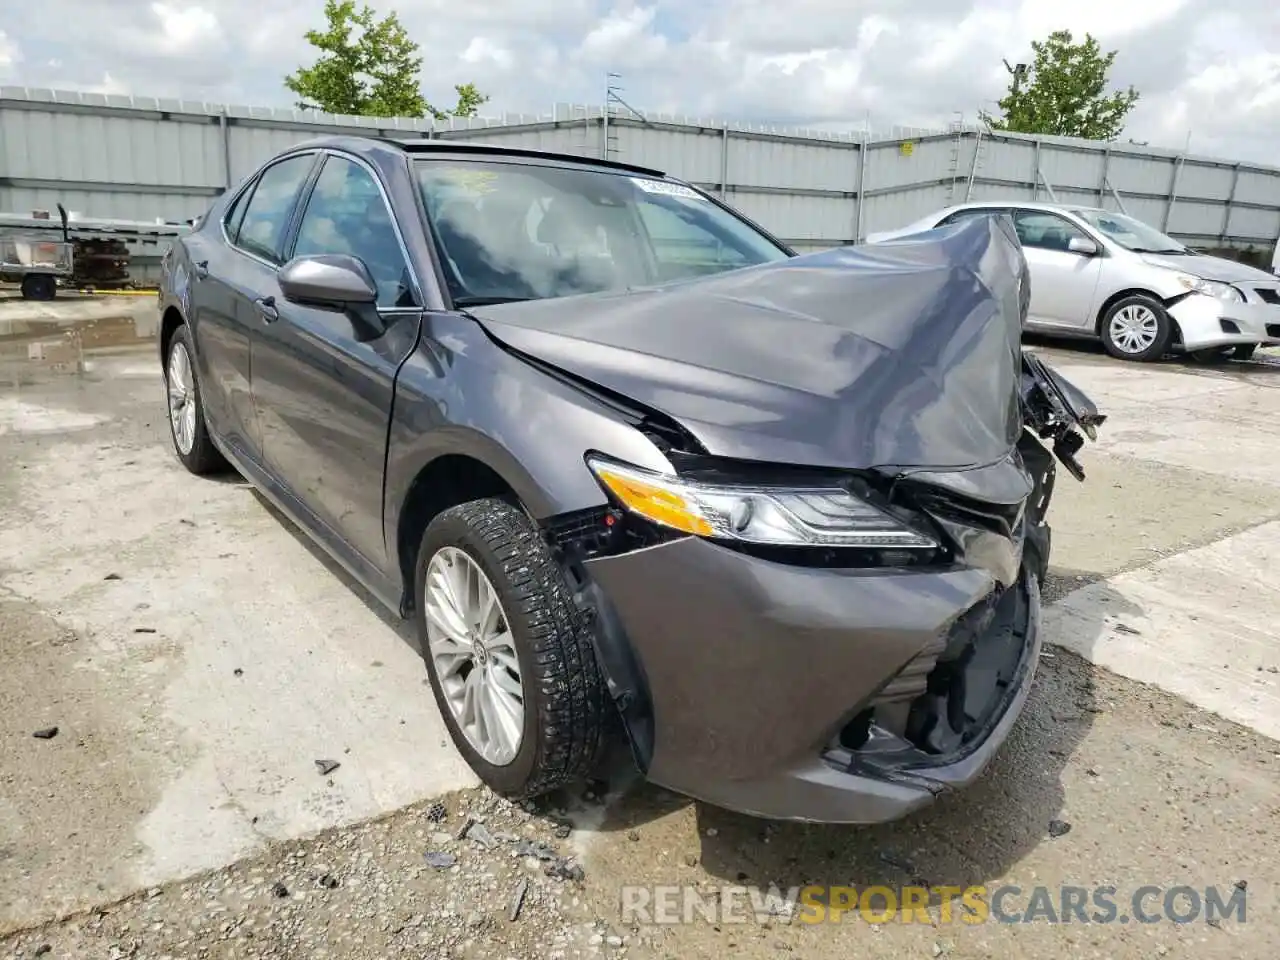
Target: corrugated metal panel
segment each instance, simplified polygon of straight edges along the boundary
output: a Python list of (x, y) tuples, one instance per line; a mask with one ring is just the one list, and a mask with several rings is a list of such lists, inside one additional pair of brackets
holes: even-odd
[(858, 180), (858, 153), (852, 146), (818, 142), (803, 143), (795, 141), (738, 139), (731, 141), (728, 178), (731, 183), (843, 192), (855, 192)]
[(933, 185), (906, 189), (899, 192), (866, 197), (863, 228), (866, 234), (903, 228), (932, 213), (949, 205), (949, 186)]
[[(1096, 200), (1096, 191), (1102, 180), (1105, 155), (1102, 150), (1088, 152), (1076, 151), (1066, 151), (1051, 145), (1041, 145), (1039, 167), (1043, 179), (1057, 192), (1070, 191), (1076, 194), (1092, 194)], [(1033, 164), (1030, 169), (1034, 172), (1034, 148), (1031, 149)]]
[(1206, 237), (1216, 237), (1220, 235), (1222, 227), (1224, 206), (1220, 203), (1178, 200), (1170, 212), (1166, 232), (1187, 236)]
[[(960, 171), (958, 153), (959, 138), (944, 137), (934, 140), (884, 144), (869, 144), (865, 185), (868, 191), (933, 183), (950, 182)], [(961, 176), (967, 176), (967, 167)]]
[(1034, 179), (1035, 161), (1035, 150), (1033, 145), (1020, 142), (1004, 142), (989, 140), (981, 145), (982, 152), (977, 169), (978, 174), (985, 178), (998, 179), (1030, 184)]
[(836, 200), (827, 198), (778, 194), (735, 193), (730, 193), (729, 201), (732, 205), (779, 237), (797, 239), (847, 242), (852, 241), (856, 212), (853, 200)]
[(1140, 158), (1127, 155), (1111, 157), (1109, 172), (1109, 179), (1113, 187), (1122, 194), (1130, 192), (1139, 193), (1158, 193), (1165, 196), (1171, 182), (1174, 166), (1174, 161), (1161, 157)]
[[(273, 154), (319, 134), (356, 133), (454, 138), (595, 157), (603, 155), (661, 169), (694, 182), (715, 185), (727, 179), (729, 200), (778, 235), (819, 245), (851, 239), (860, 219), (863, 233), (898, 228), (966, 197), (977, 200), (1049, 199), (1043, 186), (1035, 184), (1037, 169), (1061, 201), (1116, 206), (1103, 173), (1134, 216), (1174, 233), (1199, 240), (1225, 235), (1233, 245), (1272, 245), (1280, 232), (1280, 170), (1235, 164), (1195, 157), (1181, 160), (1172, 209), (1167, 202), (1179, 156), (1171, 150), (958, 128), (949, 131), (890, 128), (867, 136), (865, 171), (860, 170), (862, 134), (837, 134), (661, 115), (611, 117), (607, 144), (600, 108), (560, 104), (547, 116), (517, 115), (434, 124), (420, 118), (347, 117), (304, 111), (0, 87), (0, 209), (52, 208), (58, 200), (90, 216), (180, 219), (200, 214), (228, 180), (235, 184)], [(861, 216), (852, 194), (862, 188)]]
[(36, 210), (48, 211), (55, 217), (57, 204), (61, 202), (67, 210), (89, 217), (151, 221), (179, 221), (199, 216), (211, 205), (212, 196), (172, 193), (141, 193), (122, 191), (101, 191), (48, 188), (38, 189), (0, 186), (0, 210), (26, 214)]
[(1241, 169), (1238, 182), (1235, 199), (1240, 202), (1280, 206), (1280, 173)]
[(1258, 238), (1260, 243), (1272, 246), (1280, 236), (1280, 211), (1249, 208), (1232, 207), (1227, 236), (1238, 240)]
[(1189, 199), (1200, 199), (1221, 202), (1226, 200), (1230, 194), (1234, 171), (1231, 166), (1202, 164), (1194, 161), (1185, 161), (1178, 178), (1177, 195), (1180, 204), (1183, 198)]

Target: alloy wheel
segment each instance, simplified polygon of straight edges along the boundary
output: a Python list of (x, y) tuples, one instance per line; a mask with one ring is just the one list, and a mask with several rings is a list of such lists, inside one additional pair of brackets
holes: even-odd
[(193, 372), (189, 354), (184, 344), (180, 342), (174, 344), (170, 354), (167, 381), (169, 415), (175, 441), (180, 453), (185, 456), (190, 455), (194, 446), (196, 430), (196, 404)]
[(443, 547), (433, 555), (426, 569), (423, 594), (429, 656), (448, 707), (470, 746), (488, 763), (498, 766), (510, 765), (519, 751), (523, 736), (525, 704), (520, 668), (510, 626), (496, 591), (486, 574), (468, 553), (455, 547)]
[(1127, 354), (1139, 354), (1148, 349), (1155, 343), (1159, 335), (1159, 319), (1151, 308), (1138, 303), (1132, 303), (1123, 307), (1112, 316), (1109, 323), (1110, 338), (1117, 348)]

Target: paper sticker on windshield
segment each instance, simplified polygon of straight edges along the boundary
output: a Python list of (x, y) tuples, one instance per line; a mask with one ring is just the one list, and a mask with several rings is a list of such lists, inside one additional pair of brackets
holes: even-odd
[(447, 168), (440, 172), (440, 179), (444, 182), (465, 192), (474, 195), (482, 195), (492, 192), (497, 175), (491, 172), (464, 168)]
[(679, 184), (650, 179), (633, 177), (631, 181), (638, 187), (648, 193), (668, 195), (685, 199), (704, 200), (704, 197), (689, 187)]

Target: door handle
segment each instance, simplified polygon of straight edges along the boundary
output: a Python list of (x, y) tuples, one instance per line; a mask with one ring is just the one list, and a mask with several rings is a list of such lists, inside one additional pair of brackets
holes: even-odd
[(273, 296), (268, 296), (255, 300), (254, 302), (264, 322), (271, 323), (279, 318), (279, 313)]
[(197, 279), (204, 279), (208, 277), (209, 271), (209, 261), (207, 260), (193, 262), (193, 270)]

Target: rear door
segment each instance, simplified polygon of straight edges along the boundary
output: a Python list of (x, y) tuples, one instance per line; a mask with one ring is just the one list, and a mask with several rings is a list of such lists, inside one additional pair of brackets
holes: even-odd
[(382, 523), (385, 454), (397, 369), (417, 344), (421, 312), (420, 288), (409, 263), (400, 232), (383, 187), (373, 168), (353, 157), (329, 151), (303, 207), (289, 255), (349, 254), (363, 261), (379, 285), (378, 310), (386, 329), (380, 337), (362, 342), (350, 316), (341, 311), (292, 303), (277, 295), (253, 347), (253, 387), (268, 468), (317, 525), (317, 532), (358, 566), (365, 577), (390, 576)]
[(1031, 278), (1031, 294), (1027, 323), (1082, 330), (1093, 327), (1095, 297), (1103, 260), (1101, 256), (1091, 256), (1071, 251), (1068, 244), (1073, 237), (1092, 241), (1085, 232), (1064, 217), (1050, 211), (1023, 208), (1014, 210), (1014, 225), (1023, 247)]
[(263, 327), (257, 302), (275, 292), (275, 269), (296, 201), (317, 159), (311, 152), (289, 156), (268, 166), (241, 191), (221, 223), (194, 235), (200, 242), (187, 244), (192, 271), (191, 304), (205, 408), (212, 427), (239, 456), (261, 463), (261, 442), (251, 390), (251, 343)]

